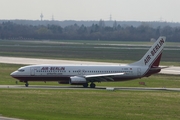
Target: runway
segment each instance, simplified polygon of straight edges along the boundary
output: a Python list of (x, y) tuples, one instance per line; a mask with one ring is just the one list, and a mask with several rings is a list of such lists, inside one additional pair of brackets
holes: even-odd
[(39, 89), (37, 90), (42, 89), (48, 89), (48, 90), (52, 89), (57, 90), (64, 90), (62, 89), (71, 90), (105, 90), (110, 91), (119, 90), (123, 90), (138, 91), (180, 91), (180, 88), (162, 88), (146, 87), (110, 87), (102, 86), (98, 86), (95, 88), (84, 88), (80, 86), (58, 86), (42, 85), (31, 85), (28, 87), (23, 86), (25, 85), (0, 85), (0, 89)]
[[(59, 64), (68, 65), (66, 64), (75, 65), (127, 65), (125, 64), (117, 63), (113, 63), (97, 62), (81, 61), (63, 60), (59, 60), (45, 59), (41, 59), (29, 58), (13, 57), (4, 57), (0, 56), (0, 63), (18, 64), (26, 65), (39, 64)], [(168, 68), (162, 69), (160, 73), (165, 74), (167, 74), (180, 75), (180, 67), (177, 67), (173, 66)], [(162, 65), (161, 67), (163, 67)]]
[(0, 120), (21, 120), (23, 119), (12, 118), (0, 116)]
[(66, 64), (77, 65), (120, 65), (116, 63), (110, 63), (100, 62), (96, 62), (82, 61), (78, 61), (66, 60), (62, 60), (46, 59), (41, 59), (29, 58), (13, 57), (6, 57), (0, 56), (0, 63), (18, 64), (26, 65), (41, 64), (61, 64), (68, 65)]

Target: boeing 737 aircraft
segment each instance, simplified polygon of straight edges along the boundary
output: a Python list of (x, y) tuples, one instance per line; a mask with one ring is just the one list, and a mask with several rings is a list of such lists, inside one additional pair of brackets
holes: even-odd
[(25, 86), (28, 87), (28, 81), (58, 81), (59, 85), (60, 84), (83, 85), (84, 88), (88, 87), (88, 83), (92, 83), (90, 85), (91, 88), (95, 88), (95, 86), (94, 82), (117, 81), (122, 81), (135, 79), (145, 77), (147, 77), (153, 74), (160, 72), (162, 68), (159, 65), (163, 50), (165, 43), (165, 41), (166, 37), (162, 36), (158, 38), (158, 39), (152, 46), (144, 56), (138, 61), (137, 62), (122, 66), (119, 65), (115, 66), (110, 65), (112, 66), (105, 65), (107, 66), (92, 65), (94, 66), (86, 65), (35, 65), (25, 66), (20, 68), (16, 71), (12, 72), (11, 75), (12, 77), (17, 79), (21, 82), (25, 82)]

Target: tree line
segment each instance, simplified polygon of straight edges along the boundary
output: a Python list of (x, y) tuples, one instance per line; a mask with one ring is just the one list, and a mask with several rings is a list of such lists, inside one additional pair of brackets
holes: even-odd
[(98, 24), (93, 24), (90, 26), (79, 25), (75, 24), (62, 27), (59, 25), (47, 24), (49, 25), (35, 25), (37, 26), (30, 25), (26, 25), (18, 24), (11, 22), (4, 22), (0, 24), (0, 39), (13, 39), (11, 40), (18, 39), (31, 39), (44, 40), (42, 39), (51, 40), (105, 40), (112, 41), (110, 40), (123, 41), (146, 41), (151, 39), (152, 38), (157, 38), (162, 35), (167, 37), (168, 41), (175, 42), (179, 42), (180, 40), (180, 27), (169, 27), (171, 26), (160, 27), (160, 26), (156, 28), (150, 27), (149, 25), (143, 24), (137, 27), (129, 26), (123, 26), (123, 27), (115, 21), (114, 22), (112, 27), (108, 26), (106, 26), (104, 21), (100, 20)]

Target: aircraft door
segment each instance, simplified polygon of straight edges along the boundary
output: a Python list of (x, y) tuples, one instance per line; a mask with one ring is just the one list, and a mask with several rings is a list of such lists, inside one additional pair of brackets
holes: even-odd
[(37, 70), (41, 69), (38, 67), (33, 67), (31, 68), (30, 69), (30, 75), (33, 76), (37, 75), (41, 75), (41, 72), (37, 72)]
[(137, 76), (141, 76), (141, 68), (137, 68)]
[(34, 76), (35, 74), (35, 69), (34, 68), (30, 68), (30, 72), (31, 76)]

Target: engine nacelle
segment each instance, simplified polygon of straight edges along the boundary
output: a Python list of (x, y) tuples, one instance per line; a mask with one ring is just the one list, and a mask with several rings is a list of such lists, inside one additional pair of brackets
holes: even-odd
[(69, 84), (74, 85), (82, 85), (86, 83), (87, 83), (86, 79), (82, 77), (74, 76), (75, 77), (70, 77)]

